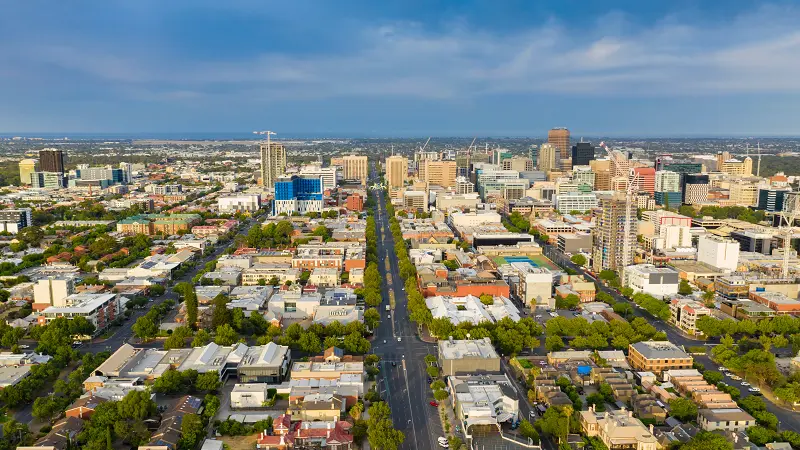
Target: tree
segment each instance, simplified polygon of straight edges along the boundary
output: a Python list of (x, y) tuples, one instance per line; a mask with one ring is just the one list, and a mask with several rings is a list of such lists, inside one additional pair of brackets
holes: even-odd
[(364, 314), (364, 321), (367, 326), (368, 327), (373, 330), (377, 328), (380, 322), (380, 314), (376, 308), (368, 308)]
[(703, 377), (705, 381), (712, 385), (715, 385), (724, 379), (724, 375), (720, 372), (711, 370), (708, 370), (703, 373)]
[(521, 419), (519, 426), (519, 431), (521, 435), (531, 440), (534, 444), (538, 444), (540, 439), (539, 434), (531, 423), (525, 419)]
[(687, 280), (681, 278), (678, 289), (678, 294), (681, 295), (691, 295), (693, 291), (692, 287), (690, 285)]
[(213, 394), (206, 394), (204, 401), (204, 406), (203, 417), (207, 420), (209, 420), (216, 416), (221, 404), (220, 400), (218, 396)]
[(581, 254), (575, 254), (570, 258), (571, 262), (578, 266), (582, 266), (581, 267), (586, 265), (587, 261), (585, 256)]
[(706, 431), (701, 431), (687, 442), (678, 446), (679, 450), (733, 450), (733, 444), (730, 442), (722, 435)]
[(746, 430), (749, 439), (754, 445), (762, 446), (766, 444), (775, 440), (776, 434), (775, 432), (771, 430), (764, 427), (758, 426), (753, 426)]
[(198, 319), (198, 300), (193, 286), (189, 285), (185, 290), (184, 295), (184, 301), (186, 308), (186, 321), (189, 325), (189, 326), (194, 328), (196, 326)]
[(33, 416), (42, 421), (52, 422), (53, 419), (60, 414), (62, 409), (65, 405), (60, 402), (59, 399), (52, 395), (50, 395), (43, 397), (37, 397), (33, 403), (32, 412)]
[(427, 374), (432, 378), (438, 378), (439, 376), (439, 371), (438, 367), (432, 366), (428, 366), (426, 369)]
[(204, 329), (199, 329), (195, 334), (194, 338), (191, 343), (192, 347), (201, 347), (207, 345), (211, 340), (211, 335)]
[(440, 390), (436, 390), (432, 393), (434, 394), (434, 398), (438, 401), (443, 401), (449, 397), (449, 393), (447, 390), (443, 389), (438, 389)]
[(551, 352), (554, 351), (559, 351), (565, 347), (563, 340), (560, 336), (547, 336), (545, 342), (545, 346), (547, 350)]
[(670, 414), (677, 419), (685, 422), (696, 419), (698, 411), (697, 405), (689, 399), (681, 398), (675, 398), (669, 401), (670, 410)]
[(216, 334), (214, 342), (219, 345), (226, 346), (233, 345), (238, 339), (238, 335), (234, 329), (228, 324), (226, 323), (216, 328)]
[(196, 390), (200, 391), (211, 392), (216, 392), (222, 384), (219, 379), (219, 375), (217, 371), (212, 371), (198, 375), (194, 385)]
[(604, 405), (606, 400), (604, 396), (598, 392), (586, 396), (586, 401), (587, 405), (594, 405), (597, 412), (602, 412), (606, 409)]
[(158, 327), (151, 318), (147, 315), (146, 315), (137, 319), (137, 320), (132, 327), (133, 332), (136, 337), (144, 340), (148, 340), (153, 338), (157, 335), (158, 331)]
[(572, 408), (568, 406), (564, 407), (552, 406), (546, 410), (546, 411), (539, 422), (541, 430), (545, 433), (556, 438), (560, 441), (566, 437), (569, 432), (569, 419), (572, 413)]
[(222, 325), (231, 323), (231, 314), (227, 307), (228, 299), (224, 294), (219, 294), (214, 298), (213, 303), (212, 324), (212, 328), (216, 329)]
[(125, 397), (116, 404), (118, 414), (120, 418), (141, 421), (149, 417), (155, 413), (156, 409), (156, 404), (150, 397), (149, 393), (145, 391), (134, 390), (125, 395)]
[(181, 443), (180, 447), (184, 449), (195, 449), (204, 434), (204, 426), (200, 417), (196, 414), (189, 413), (184, 415), (181, 424)]
[(556, 300), (556, 309), (573, 309), (577, 307), (580, 303), (580, 297), (574, 294), (570, 294), (563, 298), (559, 297)]
[(184, 376), (178, 371), (174, 369), (168, 369), (161, 376), (157, 378), (153, 384), (153, 390), (158, 393), (173, 394), (182, 392), (184, 389)]
[(481, 303), (485, 305), (490, 306), (494, 304), (494, 298), (492, 295), (488, 294), (481, 294), (479, 298), (480, 298)]
[(352, 406), (349, 411), (348, 414), (356, 421), (360, 420), (364, 410), (364, 405), (363, 403), (359, 401)]

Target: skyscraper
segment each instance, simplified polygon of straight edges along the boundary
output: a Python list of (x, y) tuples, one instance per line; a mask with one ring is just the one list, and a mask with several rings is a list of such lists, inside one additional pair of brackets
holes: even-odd
[(285, 174), (286, 164), (286, 151), (283, 144), (275, 142), (267, 142), (260, 144), (261, 170), (260, 176), (263, 186), (273, 188), (279, 176)]
[(37, 161), (33, 159), (24, 159), (19, 162), (20, 184), (23, 185), (31, 185), (31, 174), (36, 172)]
[(680, 174), (670, 171), (660, 170), (655, 172), (655, 188), (654, 197), (657, 204), (667, 206), (671, 208), (677, 208), (681, 202)]
[(405, 182), (408, 177), (408, 159), (402, 156), (394, 155), (386, 158), (386, 178), (389, 188), (396, 188), (403, 187)]
[[(594, 271), (598, 273), (603, 270), (621, 270), (624, 266), (624, 257), (626, 209), (626, 200), (624, 195), (620, 194), (601, 196), (598, 200), (598, 206), (601, 210), (593, 234), (594, 245), (592, 262)], [(636, 206), (635, 202), (631, 202), (628, 217), (630, 221), (627, 243), (632, 246), (636, 241), (637, 222)], [(629, 264), (633, 257), (633, 251), (628, 252)]]
[(543, 143), (539, 150), (538, 161), (538, 169), (546, 173), (557, 169), (556, 163), (558, 159), (559, 151), (558, 147), (554, 144), (550, 143)]
[(590, 143), (584, 142), (580, 142), (573, 146), (572, 147), (572, 163), (573, 167), (578, 166), (584, 166), (589, 165), (590, 161), (595, 160), (595, 155), (594, 146)]
[(64, 158), (63, 151), (58, 149), (44, 149), (39, 151), (40, 171), (45, 172), (65, 173), (64, 164)]
[(548, 133), (548, 142), (556, 146), (560, 152), (556, 160), (566, 159), (570, 158), (570, 131), (566, 128), (553, 128)]
[(132, 182), (133, 175), (132, 174), (132, 164), (130, 163), (124, 162), (120, 162), (119, 167), (122, 170), (123, 174), (123, 183), (128, 184)]

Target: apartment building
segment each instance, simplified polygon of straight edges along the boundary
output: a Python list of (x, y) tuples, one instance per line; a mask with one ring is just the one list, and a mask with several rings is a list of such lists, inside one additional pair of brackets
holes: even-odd
[(603, 270), (616, 270), (629, 264), (633, 259), (633, 251), (628, 251), (628, 261), (623, 261), (625, 252), (624, 247), (626, 242), (630, 245), (635, 245), (637, 229), (636, 222), (637, 218), (635, 207), (632, 203), (627, 215), (630, 219), (629, 228), (629, 233), (626, 240), (625, 232), (626, 212), (626, 202), (624, 196), (600, 196), (598, 203), (601, 212), (598, 216), (596, 225), (592, 232), (594, 242), (592, 263), (594, 272), (598, 273)]
[(369, 157), (351, 154), (346, 156), (335, 158), (331, 158), (331, 166), (338, 166), (342, 168), (342, 175), (345, 180), (358, 180), (361, 184), (365, 184), (368, 177), (368, 158)]
[(95, 328), (95, 334), (106, 328), (122, 313), (124, 305), (129, 300), (117, 294), (88, 294), (82, 293), (71, 295), (65, 298), (63, 306), (51, 306), (42, 310), (38, 317), (38, 324), (44, 325), (60, 317), (71, 319), (77, 317), (85, 317)]
[(697, 258), (698, 262), (707, 264), (727, 272), (732, 272), (737, 269), (740, 249), (740, 245), (737, 241), (708, 234), (704, 234), (699, 239), (697, 249)]
[(240, 194), (236, 195), (222, 196), (218, 198), (218, 210), (222, 213), (249, 212), (257, 211), (261, 205), (261, 198), (259, 194)]
[(628, 361), (631, 367), (639, 371), (648, 371), (660, 376), (664, 371), (674, 369), (688, 369), (692, 367), (693, 361), (692, 357), (675, 345), (667, 341), (644, 341), (633, 344), (630, 344), (628, 350)]
[(39, 279), (33, 287), (33, 310), (37, 311), (41, 311), (51, 306), (66, 306), (66, 298), (75, 293), (74, 277), (51, 277)]
[(441, 186), (447, 188), (456, 187), (456, 161), (434, 160), (427, 159), (420, 162), (418, 175), (418, 179), (427, 183), (428, 186), (435, 185)]
[(6, 209), (0, 210), (0, 232), (5, 232), (15, 234), (24, 228), (32, 225), (31, 208), (12, 208), (10, 209)]
[(389, 188), (398, 188), (403, 187), (408, 177), (408, 158), (398, 155), (394, 155), (387, 158), (385, 162), (386, 172), (386, 178)]
[(673, 298), (670, 303), (670, 322), (681, 330), (690, 335), (695, 336), (699, 334), (702, 335), (696, 328), (697, 319), (711, 314), (711, 310), (699, 302), (690, 299), (682, 298)]
[(751, 427), (756, 425), (756, 420), (748, 413), (737, 407), (738, 408), (727, 408), (699, 409), (698, 414), (697, 421), (701, 428), (706, 431), (714, 431), (718, 430), (729, 431), (744, 431)]
[(354, 268), (366, 268), (366, 249), (364, 244), (353, 242), (330, 242), (332, 243), (314, 244), (306, 244), (298, 246), (296, 252), (291, 261), (292, 267), (300, 268), (306, 270), (312, 270), (319, 267), (326, 268), (334, 268), (344, 271), (348, 271)]
[(282, 143), (276, 142), (265, 142), (259, 145), (261, 162), (260, 173), (261, 184), (266, 187), (270, 188), (274, 187), (275, 183), (279, 177), (285, 173), (287, 161), (286, 150)]
[(563, 214), (569, 213), (572, 211), (587, 212), (597, 207), (598, 201), (596, 195), (592, 193), (570, 192), (566, 193), (558, 194), (554, 196), (554, 205), (555, 209)]

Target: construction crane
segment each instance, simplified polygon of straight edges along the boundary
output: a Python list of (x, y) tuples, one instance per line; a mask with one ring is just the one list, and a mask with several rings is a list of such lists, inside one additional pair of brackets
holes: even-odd
[[(782, 213), (780, 217), (780, 228), (782, 232), (784, 241), (783, 257), (783, 261), (781, 273), (781, 277), (785, 279), (789, 277), (790, 254), (791, 242), (794, 232), (794, 223), (800, 212), (800, 194), (795, 193), (788, 195), (789, 199), (784, 201)], [(784, 220), (787, 225), (784, 227)]]
[(478, 137), (475, 137), (467, 149), (466, 161), (466, 165), (467, 177), (469, 177), (470, 165), (470, 160), (472, 149), (474, 145), (477, 138)]

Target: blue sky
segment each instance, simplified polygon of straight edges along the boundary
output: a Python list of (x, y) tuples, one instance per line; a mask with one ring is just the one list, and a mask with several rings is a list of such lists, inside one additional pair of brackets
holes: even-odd
[(3, 3), (0, 31), (0, 132), (141, 133), (276, 130), (283, 136), (299, 133), (396, 136), (454, 135), (543, 136), (550, 127), (567, 126), (577, 136), (800, 135), (800, 6), (797, 2), (711, 1), (441, 0), (369, 1), (159, 0), (67, 2), (28, 0)]

